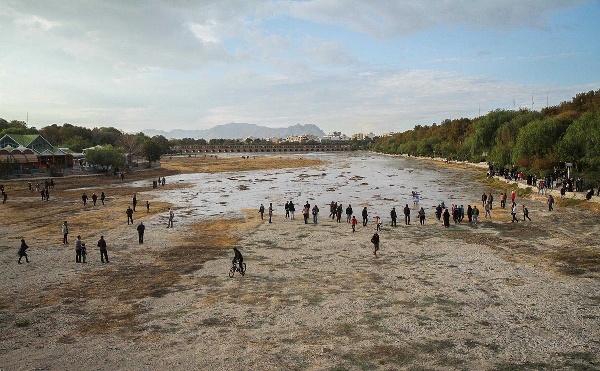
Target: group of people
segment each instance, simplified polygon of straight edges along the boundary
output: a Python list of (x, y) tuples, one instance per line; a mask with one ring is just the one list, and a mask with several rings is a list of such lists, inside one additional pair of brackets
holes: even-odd
[[(82, 200), (84, 206), (88, 205), (87, 204), (88, 199), (90, 199), (90, 198), (85, 191), (81, 196), (81, 200)], [(95, 192), (93, 194), (92, 192), (91, 201), (92, 199), (93, 206), (96, 206), (98, 198), (98, 197)], [(105, 201), (106, 197), (104, 191), (102, 191), (99, 198), (101, 202), (102, 205), (105, 205)]]

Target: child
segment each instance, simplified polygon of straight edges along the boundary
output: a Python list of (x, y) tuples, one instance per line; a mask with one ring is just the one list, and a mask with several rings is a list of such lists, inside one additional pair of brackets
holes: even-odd
[(352, 216), (351, 223), (353, 234), (355, 231), (357, 223), (357, 220), (355, 216)]
[(86, 247), (85, 243), (82, 243), (82, 247), (81, 252), (83, 263), (86, 263), (86, 258), (87, 254), (86, 251)]

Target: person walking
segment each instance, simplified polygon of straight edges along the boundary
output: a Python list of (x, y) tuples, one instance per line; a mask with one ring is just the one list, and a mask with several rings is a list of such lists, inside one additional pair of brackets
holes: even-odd
[(351, 223), (353, 234), (356, 230), (357, 220), (355, 216), (352, 216)]
[(107, 245), (103, 235), (102, 237), (101, 235), (100, 239), (97, 244), (100, 250), (101, 260), (102, 263), (109, 263), (109, 261), (107, 253)]
[(136, 194), (134, 193), (132, 201), (133, 209), (134, 213), (136, 211), (137, 199)]
[(84, 206), (86, 206), (87, 201), (88, 197), (86, 193), (84, 192), (81, 197), (81, 198), (83, 202)]
[(105, 193), (103, 192), (101, 192), (100, 198), (102, 205), (105, 205), (104, 201), (105, 199)]
[(393, 227), (397, 227), (397, 213), (395, 209), (395, 207), (393, 207), (390, 213), (391, 221), (391, 226)]
[(424, 225), (425, 223), (425, 218), (426, 214), (424, 209), (425, 208), (421, 207), (418, 213), (420, 224), (420, 225)]
[(381, 219), (377, 213), (374, 218), (375, 218), (376, 226), (376, 231), (380, 231), (381, 229)]
[(131, 221), (131, 224), (134, 224), (132, 216), (133, 216), (133, 211), (131, 207), (129, 205), (126, 211), (127, 219), (128, 226), (129, 225)]
[(292, 201), (289, 201), (289, 206), (290, 218), (291, 220), (295, 220), (295, 206)]
[(304, 206), (302, 211), (305, 224), (308, 224), (309, 215), (310, 211), (306, 206)]
[(450, 224), (449, 219), (450, 221), (450, 213), (448, 210), (448, 208), (445, 208), (443, 214), (442, 213), (443, 220), (443, 224), (445, 228), (449, 228)]
[(146, 202), (146, 206), (147, 212), (150, 212), (150, 204), (148, 200)]
[(22, 264), (21, 261), (22, 257), (25, 257), (27, 263), (29, 263), (28, 256), (26, 252), (26, 250), (30, 247), (25, 243), (25, 239), (21, 239), (21, 245), (18, 251), (19, 258), (18, 260), (18, 264)]
[(264, 215), (265, 209), (264, 204), (263, 206), (262, 202), (259, 208), (259, 211), (261, 218), (262, 221), (264, 219)]
[(475, 204), (472, 211), (472, 220), (475, 225), (477, 224), (479, 214), (479, 210)]
[(351, 223), (351, 219), (353, 214), (353, 210), (350, 203), (346, 209), (346, 215), (347, 223)]
[(82, 259), (82, 242), (81, 237), (82, 236), (78, 235), (75, 243), (76, 259), (76, 263), (81, 263)]
[(549, 210), (549, 211), (553, 211), (553, 209), (554, 199), (552, 195), (548, 195), (548, 199), (547, 202)]
[(68, 244), (68, 235), (69, 231), (68, 228), (67, 221), (64, 221), (64, 222), (61, 227), (62, 232), (63, 236), (63, 244)]
[(409, 209), (408, 205), (407, 203), (403, 210), (405, 218), (405, 223), (406, 225), (410, 225), (410, 207)]
[(286, 202), (285, 205), (285, 218), (288, 219), (289, 217), (289, 202)]
[(139, 244), (143, 244), (145, 228), (145, 225), (142, 223), (144, 222), (140, 222), (138, 226), (137, 225), (138, 239)]
[(318, 219), (318, 214), (320, 210), (319, 209), (317, 205), (315, 204), (312, 209), (313, 221), (313, 222), (316, 226)]
[(517, 224), (519, 221), (516, 217), (517, 211), (517, 207), (516, 203), (513, 203), (511, 209), (512, 220), (511, 223), (514, 223), (516, 220)]
[[(270, 203), (270, 205), (268, 209), (269, 223), (272, 223), (272, 219), (273, 211), (272, 203)], [(292, 214), (292, 220), (293, 218), (293, 212)]]
[(472, 211), (472, 220), (475, 225), (477, 224), (479, 214), (479, 210), (475, 204)]
[(379, 249), (379, 245), (380, 239), (378, 234), (377, 232), (372, 236), (371, 241), (373, 243), (374, 247), (374, 249), (373, 253), (376, 257), (377, 252)]
[(364, 207), (362, 211), (363, 226), (367, 226), (368, 218), (368, 214), (367, 207)]
[(168, 223), (167, 228), (173, 228), (173, 226), (174, 212), (173, 212), (170, 207), (168, 210)]
[(485, 214), (484, 218), (487, 218), (489, 214), (490, 219), (491, 217), (492, 219), (490, 209), (490, 205), (491, 204), (487, 203), (485, 205)]
[(87, 252), (85, 243), (82, 243), (81, 246), (81, 255), (82, 263), (87, 263)]
[(94, 206), (96, 206), (98, 196), (97, 198), (97, 195), (94, 193), (93, 192), (91, 199), (92, 197), (93, 205)]
[(523, 211), (523, 221), (525, 221), (526, 217), (530, 222), (531, 220), (529, 216), (529, 213), (528, 208), (524, 205), (522, 205)]

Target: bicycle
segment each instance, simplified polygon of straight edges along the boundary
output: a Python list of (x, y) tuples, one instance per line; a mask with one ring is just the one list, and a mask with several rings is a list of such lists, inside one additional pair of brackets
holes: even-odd
[(243, 277), (245, 275), (246, 267), (246, 263), (242, 263), (241, 271), (237, 263), (238, 262), (234, 262), (233, 264), (232, 262), (232, 266), (229, 271), (229, 277), (232, 278), (234, 277), (235, 272), (239, 272)]

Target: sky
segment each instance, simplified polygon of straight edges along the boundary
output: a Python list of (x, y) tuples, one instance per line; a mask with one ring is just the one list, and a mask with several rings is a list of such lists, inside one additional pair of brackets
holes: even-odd
[(88, 128), (112, 126), (130, 133), (145, 130), (204, 129), (231, 122), (245, 122), (274, 128), (299, 124), (315, 124), (325, 132), (340, 131), (346, 134), (399, 132), (460, 117), (474, 118), (496, 109), (527, 108), (537, 110), (571, 100), (576, 94), (600, 89), (600, 0), (217, 0), (0, 0), (0, 118), (23, 121), (35, 127), (67, 123)]

